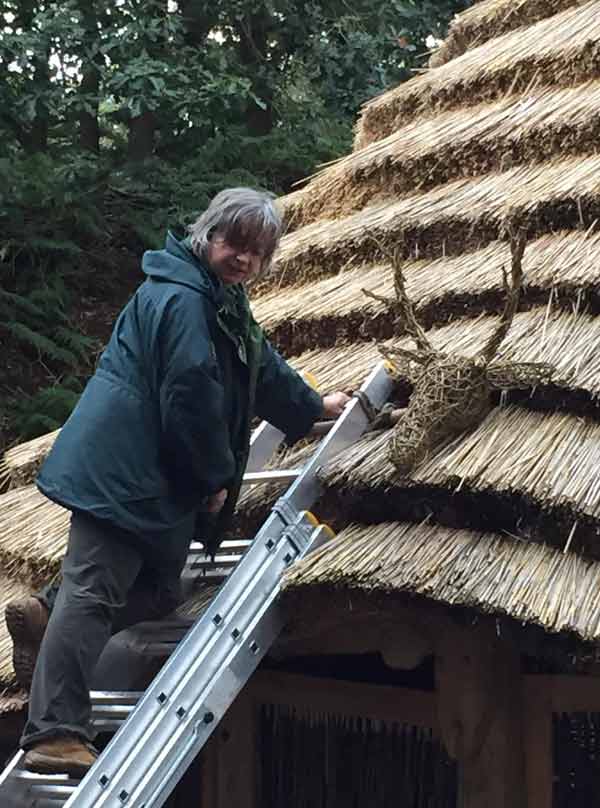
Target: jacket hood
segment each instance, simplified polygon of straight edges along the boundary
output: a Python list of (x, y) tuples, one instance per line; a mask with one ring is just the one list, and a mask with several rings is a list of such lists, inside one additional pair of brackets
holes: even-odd
[(165, 248), (161, 250), (145, 251), (142, 260), (142, 270), (149, 277), (156, 280), (180, 284), (191, 288), (201, 293), (207, 294), (216, 299), (222, 296), (223, 289), (221, 281), (205, 266), (198, 260), (185, 240), (180, 241), (169, 231), (166, 240)]

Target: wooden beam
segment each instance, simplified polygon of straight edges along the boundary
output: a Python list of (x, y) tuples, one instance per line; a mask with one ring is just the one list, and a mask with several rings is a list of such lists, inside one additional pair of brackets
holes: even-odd
[(269, 671), (259, 671), (250, 682), (248, 689), (253, 699), (259, 703), (290, 705), (334, 713), (405, 723), (409, 725), (430, 728), (436, 733), (437, 725), (434, 693), (394, 686), (359, 683)]
[(549, 711), (557, 713), (586, 712), (600, 712), (600, 678), (596, 676), (572, 675), (529, 675), (525, 677), (525, 688), (529, 698), (543, 693), (549, 705)]

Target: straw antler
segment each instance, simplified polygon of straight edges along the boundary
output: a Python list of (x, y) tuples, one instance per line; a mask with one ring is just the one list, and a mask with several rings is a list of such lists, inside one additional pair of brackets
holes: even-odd
[(507, 335), (518, 307), (523, 275), (522, 266), (522, 260), (526, 243), (526, 238), (524, 232), (517, 235), (511, 234), (510, 239), (511, 261), (511, 281), (509, 285), (506, 271), (502, 266), (504, 292), (506, 296), (505, 306), (496, 329), (480, 353), (486, 364), (494, 358), (500, 345)]

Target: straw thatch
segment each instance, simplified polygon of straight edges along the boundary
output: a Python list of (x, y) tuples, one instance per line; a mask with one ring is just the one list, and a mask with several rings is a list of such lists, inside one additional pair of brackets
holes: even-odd
[(383, 251), (401, 247), (405, 257), (455, 255), (481, 246), (502, 236), (508, 227), (516, 223), (532, 237), (564, 228), (587, 228), (600, 217), (600, 155), (514, 168), (500, 174), (492, 174), (480, 179), (461, 179), (427, 192), (369, 206), (365, 210), (335, 221), (318, 221), (283, 238), (275, 271), (263, 284), (263, 293), (270, 286), (298, 285), (338, 271), (385, 259)]
[[(579, 412), (584, 400), (588, 403), (587, 411), (598, 415), (598, 400), (600, 396), (600, 360), (597, 347), (600, 342), (600, 321), (588, 314), (549, 310), (547, 307), (517, 314), (498, 359), (498, 363), (547, 363), (555, 368), (552, 383), (546, 391), (544, 401), (553, 400), (564, 408)], [(363, 342), (337, 346), (328, 350), (315, 350), (304, 353), (290, 360), (295, 368), (311, 372), (316, 376), (323, 390), (331, 390), (338, 386), (344, 389), (356, 389), (372, 369), (381, 356), (374, 342)], [(455, 321), (444, 327), (428, 332), (428, 337), (435, 349), (454, 355), (473, 357), (491, 336), (498, 322), (497, 318), (482, 315), (476, 319)], [(399, 341), (391, 339), (382, 343), (386, 349), (396, 345), (407, 349), (410, 344), (408, 338)], [(414, 378), (408, 371), (402, 380), (412, 384)], [(576, 394), (569, 400), (569, 392)]]
[[(388, 518), (403, 518), (401, 514), (412, 513), (411, 494), (428, 508), (438, 499), (442, 504), (461, 505), (457, 493), (481, 496), (480, 512), (462, 513), (468, 526), (478, 525), (478, 519), (501, 520), (501, 504), (513, 513), (532, 509), (535, 516), (545, 512), (552, 514), (555, 533), (548, 540), (583, 550), (592, 557), (600, 558), (600, 549), (598, 521), (600, 517), (600, 478), (597, 472), (600, 461), (600, 424), (590, 419), (576, 417), (560, 412), (544, 414), (510, 406), (495, 408), (477, 429), (437, 449), (406, 478), (399, 479), (395, 469), (387, 458), (386, 448), (389, 436), (386, 431), (369, 434), (350, 449), (335, 458), (321, 475), (328, 489), (360, 507), (374, 506)], [(488, 514), (482, 504), (486, 498)]]
[[(287, 355), (297, 354), (312, 347), (370, 338), (386, 338), (396, 333), (387, 307), (364, 296), (362, 289), (388, 297), (393, 295), (393, 273), (390, 265), (382, 264), (347, 271), (295, 289), (270, 292), (253, 302), (253, 311), (267, 333)], [(428, 328), (468, 313), (475, 317), (480, 311), (499, 311), (502, 305), (501, 270), (509, 261), (507, 244), (503, 242), (493, 242), (484, 249), (454, 257), (407, 262), (404, 267), (407, 292), (416, 303), (416, 311), (420, 320)], [(599, 285), (600, 275), (600, 234), (566, 232), (542, 237), (528, 245), (523, 261), (524, 273), (522, 305), (527, 306), (547, 302), (551, 292), (553, 304), (572, 307), (578, 300), (581, 308), (587, 306), (593, 311), (600, 311)]]
[(582, 4), (583, 0), (486, 0), (477, 3), (457, 16), (450, 25), (448, 35), (443, 43), (432, 55), (429, 61), (430, 67), (438, 67), (461, 55), (467, 50), (480, 45), (492, 38), (534, 23), (558, 13), (569, 7)]
[(42, 495), (33, 484), (25, 487), (12, 490), (0, 497), (0, 568), (7, 573), (16, 577), (22, 581), (28, 581), (35, 585), (43, 584), (58, 571), (66, 548), (70, 519), (70, 512), (52, 502)]
[(0, 482), (5, 479), (10, 489), (26, 485), (32, 482), (41, 464), (49, 452), (60, 430), (56, 430), (52, 432), (16, 446), (6, 451), (4, 457), (0, 459)]
[(385, 137), (411, 120), (446, 109), (470, 106), (485, 101), (495, 100), (509, 93), (525, 93), (535, 86), (567, 86), (599, 76), (600, 63), (600, 2), (593, 0), (581, 6), (575, 7), (530, 26), (495, 38), (440, 67), (434, 68), (367, 103), (363, 108), (357, 127), (355, 143), (357, 149)]
[(291, 568), (285, 575), (285, 589), (291, 589), (309, 585), (322, 585), (388, 592), (403, 591), (446, 603), (509, 616), (523, 622), (534, 623), (551, 632), (573, 632), (586, 641), (600, 641), (600, 563), (586, 560), (571, 552), (564, 553), (543, 545), (537, 545), (517, 538), (460, 529), (445, 528), (438, 525), (387, 522), (376, 526), (350, 525), (332, 541)]
[(289, 227), (296, 228), (318, 219), (338, 218), (358, 210), (382, 197), (397, 197), (434, 187), (458, 178), (505, 170), (518, 164), (542, 162), (554, 155), (565, 156), (595, 152), (600, 131), (600, 80), (568, 88), (535, 88), (524, 97), (509, 96), (491, 104), (481, 104), (465, 114), (464, 110), (453, 110), (425, 120), (412, 121), (387, 136), (344, 158), (318, 173), (303, 191), (287, 197), (284, 208)]

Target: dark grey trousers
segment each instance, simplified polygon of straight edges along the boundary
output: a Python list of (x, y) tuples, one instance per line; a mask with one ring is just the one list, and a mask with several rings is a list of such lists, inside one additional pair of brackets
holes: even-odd
[[(129, 533), (80, 513), (73, 513), (71, 521), (68, 549), (63, 562), (61, 583), (54, 603), (50, 603), (51, 614), (34, 673), (29, 702), (29, 713), (22, 739), (22, 746), (26, 748), (41, 739), (63, 734), (74, 734), (86, 740), (93, 740), (94, 733), (90, 726), (91, 708), (89, 696), (90, 683), (97, 662), (111, 635), (139, 622), (160, 618), (170, 613), (179, 605), (181, 599), (180, 576), (187, 557), (165, 560), (153, 556), (145, 546)], [(50, 591), (46, 603), (53, 596)]]

